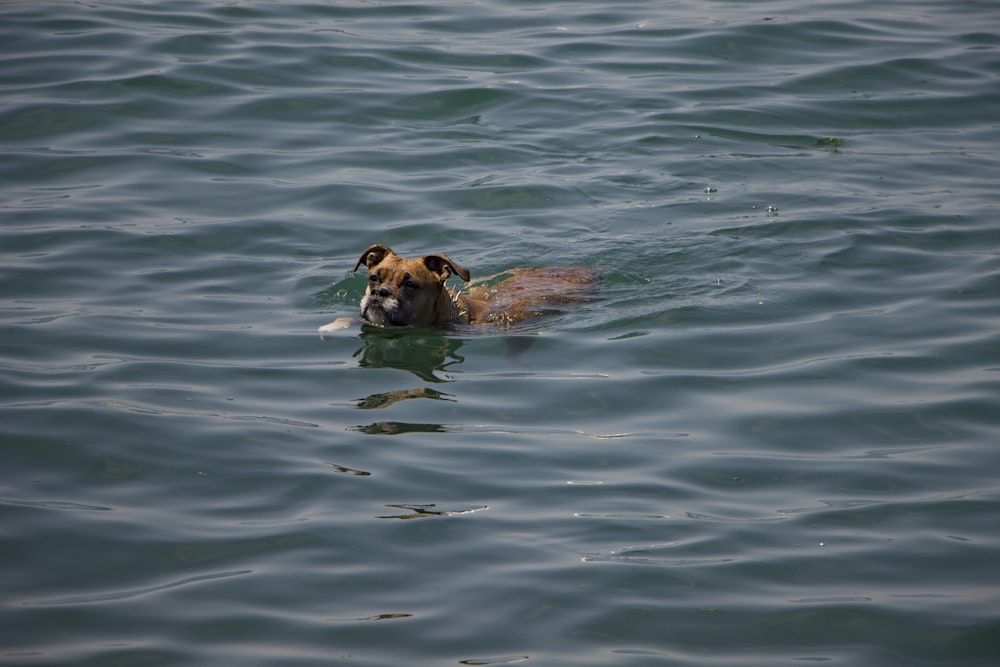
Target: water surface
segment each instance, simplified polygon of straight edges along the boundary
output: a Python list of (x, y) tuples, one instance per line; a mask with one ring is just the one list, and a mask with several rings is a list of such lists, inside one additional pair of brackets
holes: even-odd
[[(1000, 230), (997, 213), (1000, 35), (990, 3), (564, 2), (487, 1), (407, 3), (6, 2), (0, 8), (0, 270), (3, 598), (0, 650), (5, 663), (31, 665), (762, 665), (995, 665), (1000, 659), (998, 493)], [(379, 241), (408, 256), (444, 251), (480, 277), (515, 266), (582, 265), (601, 269), (600, 300), (514, 331), (356, 330), (321, 339), (317, 326), (356, 311), (366, 277), (350, 272), (363, 249)]]

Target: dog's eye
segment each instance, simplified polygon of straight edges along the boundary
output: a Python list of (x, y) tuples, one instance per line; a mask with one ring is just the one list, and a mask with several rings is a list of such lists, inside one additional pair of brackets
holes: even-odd
[(373, 274), (372, 273), (369, 277), (369, 282), (373, 284), (377, 283), (378, 279), (377, 275)]
[(403, 285), (404, 287), (410, 289), (415, 289), (419, 288), (419, 284), (415, 282), (412, 278), (408, 277), (404, 280)]

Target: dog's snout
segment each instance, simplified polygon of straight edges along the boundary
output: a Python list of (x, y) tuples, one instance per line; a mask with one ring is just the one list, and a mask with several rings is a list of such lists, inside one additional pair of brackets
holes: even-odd
[(385, 287), (380, 287), (375, 290), (376, 295), (383, 298), (387, 297), (391, 294), (389, 289)]

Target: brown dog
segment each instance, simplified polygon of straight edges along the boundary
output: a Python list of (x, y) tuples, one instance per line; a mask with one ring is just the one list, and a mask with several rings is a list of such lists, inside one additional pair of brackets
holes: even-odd
[[(355, 267), (355, 271), (363, 264), (367, 267), (369, 275), (366, 292), (361, 302), (361, 315), (365, 323), (380, 326), (441, 326), (471, 324), (491, 324), (507, 327), (532, 317), (559, 312), (568, 304), (587, 300), (593, 296), (596, 280), (594, 271), (584, 267), (517, 268), (471, 284), (467, 295), (450, 289), (444, 283), (453, 274), (468, 282), (471, 277), (469, 271), (443, 254), (433, 254), (414, 259), (402, 258), (385, 245), (375, 244), (363, 252)], [(353, 323), (352, 318), (340, 318), (320, 328), (324, 332), (344, 328)]]

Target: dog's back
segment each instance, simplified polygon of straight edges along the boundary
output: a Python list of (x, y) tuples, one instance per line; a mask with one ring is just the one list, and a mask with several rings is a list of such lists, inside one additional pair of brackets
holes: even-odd
[(597, 274), (593, 269), (579, 266), (563, 267), (525, 268), (513, 269), (476, 282), (470, 285), (466, 301), (470, 308), (470, 324), (490, 323), (506, 327), (535, 317), (563, 312), (571, 305), (593, 299), (597, 289)]

